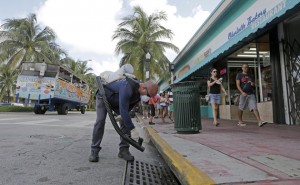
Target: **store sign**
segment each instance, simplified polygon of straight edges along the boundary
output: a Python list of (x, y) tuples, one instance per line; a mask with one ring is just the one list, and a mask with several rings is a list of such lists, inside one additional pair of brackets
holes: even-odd
[(262, 23), (269, 19), (274, 18), (275, 15), (279, 12), (286, 8), (286, 0), (285, 0), (281, 2), (267, 12), (263, 14), (263, 15), (252, 21), (251, 20), (252, 25), (251, 23), (251, 29), (255, 29), (256, 28)]
[(180, 77), (188, 71), (193, 67), (197, 65), (202, 62), (205, 58), (211, 54), (211, 48), (207, 48), (209, 49), (204, 50), (204, 52), (201, 52), (197, 55), (191, 60), (193, 62), (188, 62), (191, 64), (184, 65), (175, 75), (178, 77)]
[(194, 61), (192, 66), (199, 64), (199, 63), (209, 55), (211, 54), (211, 48), (208, 49), (204, 52), (200, 53), (199, 56), (196, 57), (193, 61)]
[(261, 10), (255, 12), (255, 14), (249, 16), (232, 31), (231, 31), (227, 34), (228, 36), (228, 40), (232, 39), (233, 38), (244, 30), (248, 27), (251, 26), (251, 29), (255, 29), (256, 28), (262, 23), (267, 20), (271, 18), (274, 18), (275, 15), (286, 7), (286, 0), (285, 0), (283, 1), (282, 1), (277, 4), (268, 11), (267, 12), (267, 8), (265, 8)]
[(227, 68), (222, 68), (224, 69), (220, 70), (220, 75), (223, 75), (227, 73)]
[(258, 11), (252, 16), (252, 15), (248, 17), (245, 21), (246, 22), (244, 22), (233, 31), (232, 30), (229, 34), (228, 32), (228, 40), (232, 39), (234, 37), (241, 32), (247, 27), (249, 26), (254, 22), (261, 17), (263, 17), (266, 13), (266, 7), (265, 9)]
[(231, 31), (228, 35), (228, 40), (229, 40), (234, 37), (246, 28), (246, 27), (245, 23), (242, 23), (241, 25), (237, 27), (235, 31)]

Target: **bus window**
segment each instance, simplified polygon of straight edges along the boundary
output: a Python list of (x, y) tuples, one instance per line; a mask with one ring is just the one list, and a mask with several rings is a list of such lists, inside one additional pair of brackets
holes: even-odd
[[(57, 73), (58, 66), (42, 63), (24, 63), (23, 62), (22, 67), (21, 75), (30, 76), (39, 76), (50, 77), (55, 78)], [(41, 72), (42, 69), (42, 74)]]
[(85, 90), (83, 91), (88, 91), (89, 89), (88, 85), (84, 82), (83, 81), (81, 89)]
[(71, 82), (71, 76), (72, 74), (68, 71), (61, 67), (60, 66), (59, 73), (59, 78), (63, 80), (63, 81), (70, 82)]

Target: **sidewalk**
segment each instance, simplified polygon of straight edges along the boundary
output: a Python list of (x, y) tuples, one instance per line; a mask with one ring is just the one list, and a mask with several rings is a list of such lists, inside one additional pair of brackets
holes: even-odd
[(140, 116), (139, 119), (144, 125), (146, 134), (148, 134), (151, 140), (182, 184), (193, 184), (197, 185), (206, 184), (240, 184), (263, 185), (300, 185), (300, 126), (292, 126), (272, 124), (270, 123), (262, 127), (258, 127), (256, 122), (244, 122), (248, 125), (244, 127), (237, 126), (237, 121), (229, 120), (220, 120), (220, 127), (213, 127), (211, 119), (202, 119), (202, 130), (196, 134), (178, 134), (174, 128), (174, 124), (170, 121), (165, 124), (161, 124), (161, 119), (154, 119), (155, 125), (149, 125), (147, 119), (143, 120)]

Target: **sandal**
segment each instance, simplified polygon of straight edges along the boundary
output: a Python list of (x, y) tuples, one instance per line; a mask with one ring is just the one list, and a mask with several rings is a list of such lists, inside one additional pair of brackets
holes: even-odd
[(238, 124), (237, 125), (242, 127), (245, 126), (246, 126), (246, 124), (242, 122), (238, 122)]
[(218, 127), (220, 124), (221, 123), (216, 122), (218, 123), (213, 123), (214, 126)]

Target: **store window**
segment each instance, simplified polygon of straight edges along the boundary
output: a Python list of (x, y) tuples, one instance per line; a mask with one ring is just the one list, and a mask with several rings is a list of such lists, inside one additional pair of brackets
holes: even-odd
[(270, 55), (269, 36), (268, 34), (265, 35), (261, 37), (262, 38), (257, 39), (257, 43), (259, 55), (258, 66), (259, 64), (258, 72), (259, 82), (261, 83), (259, 87), (261, 87), (260, 92), (260, 102), (272, 101), (272, 83), (271, 74)]
[(254, 77), (255, 81), (255, 93), (257, 101), (260, 102), (272, 101), (272, 86), (271, 75), (270, 56), (269, 39), (269, 35), (267, 34), (263, 36), (246, 45), (240, 49), (231, 54), (227, 59), (228, 83), (229, 95), (231, 105), (233, 104), (232, 100), (235, 93), (239, 93), (236, 87), (236, 75), (242, 72), (241, 68), (242, 64), (249, 64), (249, 69), (248, 73)]

